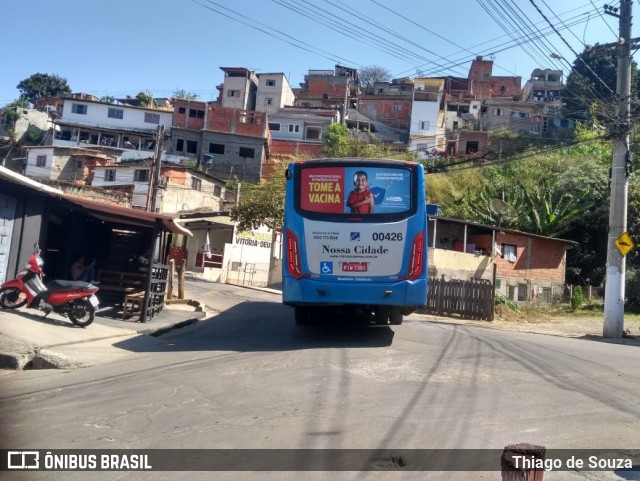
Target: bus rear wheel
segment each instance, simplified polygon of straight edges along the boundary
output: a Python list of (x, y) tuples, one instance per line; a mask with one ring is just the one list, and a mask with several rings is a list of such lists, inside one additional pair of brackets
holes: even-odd
[(374, 310), (374, 320), (377, 325), (386, 325), (389, 323), (390, 313), (390, 308), (386, 306), (377, 306)]
[(391, 308), (390, 314), (389, 317), (389, 321), (391, 325), (401, 325), (403, 322), (403, 315), (400, 310), (395, 308)]

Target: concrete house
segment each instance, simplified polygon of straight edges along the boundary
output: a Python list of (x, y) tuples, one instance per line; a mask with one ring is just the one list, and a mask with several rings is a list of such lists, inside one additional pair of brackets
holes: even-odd
[[(175, 163), (163, 162), (160, 172), (160, 187), (156, 201), (156, 212), (167, 214), (173, 214), (192, 209), (203, 209), (217, 211), (222, 210), (225, 193), (225, 182), (202, 172)], [(96, 166), (93, 173), (92, 187), (110, 190), (121, 190), (126, 189), (131, 195), (131, 204), (133, 208), (145, 210), (150, 203), (150, 179), (152, 166), (150, 161), (140, 161), (136, 160)]]
[(443, 110), (444, 80), (433, 78), (415, 78), (414, 85), (410, 130), (410, 143), (409, 150), (417, 152), (421, 158), (425, 158), (431, 150), (436, 149), (442, 151), (444, 147), (444, 114)]
[[(54, 182), (61, 181), (90, 184), (91, 166), (95, 165), (97, 159), (110, 159), (114, 161), (149, 158), (154, 156), (159, 126), (165, 128), (164, 136), (168, 141), (172, 119), (172, 111), (154, 108), (142, 108), (101, 102), (82, 94), (75, 94), (68, 96), (40, 100), (45, 109), (50, 106), (55, 118), (51, 134), (42, 145), (28, 149), (23, 172), (29, 177)], [(162, 151), (162, 159), (169, 161), (180, 162), (180, 156), (171, 156)]]
[(293, 106), (295, 102), (295, 96), (287, 78), (284, 73), (257, 73), (258, 85), (256, 93), (256, 101), (255, 110), (266, 112), (271, 114), (285, 107)]
[(214, 177), (226, 180), (233, 178), (243, 181), (257, 182), (261, 179), (263, 166), (268, 154), (270, 142), (270, 133), (265, 112), (224, 107), (217, 102), (210, 102), (182, 99), (175, 99), (173, 121), (171, 133), (171, 154), (187, 157)]
[(316, 157), (322, 155), (323, 146), (322, 135), (332, 123), (339, 123), (339, 111), (331, 109), (290, 107), (285, 107), (269, 114), (269, 128), (271, 136), (271, 157), (295, 157), (299, 156)]
[(495, 288), (497, 292), (519, 303), (549, 303), (561, 296), (565, 285), (567, 250), (576, 243), (572, 241), (548, 237), (437, 216), (429, 216), (429, 275), (438, 278), (467, 280), (472, 279), (485, 279), (493, 282), (495, 274)]

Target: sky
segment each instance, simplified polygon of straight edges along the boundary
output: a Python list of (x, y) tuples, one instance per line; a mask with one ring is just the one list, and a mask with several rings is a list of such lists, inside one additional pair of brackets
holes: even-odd
[(336, 64), (354, 68), (377, 65), (390, 71), (392, 78), (448, 75), (466, 77), (472, 59), (479, 55), (494, 61), (493, 75), (522, 76), (522, 86), (536, 68), (562, 69), (566, 77), (577, 55), (588, 45), (616, 42), (618, 18), (604, 14), (603, 4), (592, 0), (465, 0), (450, 1), (412, 0), (111, 0), (107, 2), (88, 0), (1, 0), (0, 13), (3, 20), (3, 66), (0, 72), (0, 107), (20, 97), (16, 84), (36, 73), (56, 74), (66, 79), (72, 91), (119, 98), (146, 90), (156, 97), (170, 97), (177, 89), (196, 94), (200, 100), (215, 100), (224, 75), (220, 67), (245, 67), (258, 73), (283, 72), (293, 88), (298, 87), (308, 70), (332, 70)]

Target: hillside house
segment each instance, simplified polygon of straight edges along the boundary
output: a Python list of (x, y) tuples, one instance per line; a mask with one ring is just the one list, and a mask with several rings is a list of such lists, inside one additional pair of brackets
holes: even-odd
[[(166, 162), (161, 165), (160, 187), (156, 201), (156, 212), (167, 214), (171, 214), (194, 209), (203, 209), (215, 211), (222, 211), (225, 195), (225, 182), (200, 171), (180, 165)], [(111, 190), (127, 190), (131, 195), (133, 208), (145, 210), (150, 203), (150, 180), (152, 165), (150, 161), (128, 161), (110, 165), (96, 165), (91, 185), (96, 188)]]
[(519, 303), (540, 304), (550, 303), (562, 294), (565, 284), (567, 249), (576, 244), (572, 241), (548, 237), (437, 216), (429, 216), (429, 227), (428, 254), (430, 277), (466, 280), (473, 279), (484, 279), (492, 281), (495, 272), (495, 288), (497, 292)]

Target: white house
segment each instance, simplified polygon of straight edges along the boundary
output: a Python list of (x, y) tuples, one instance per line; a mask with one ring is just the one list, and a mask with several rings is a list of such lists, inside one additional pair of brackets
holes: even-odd
[(409, 150), (424, 153), (435, 148), (443, 151), (444, 145), (444, 122), (443, 99), (444, 79), (430, 78), (415, 78), (414, 83), (414, 90), (411, 114), (410, 131), (410, 143)]
[(288, 106), (293, 106), (295, 102), (295, 96), (287, 78), (284, 73), (257, 73), (258, 80), (258, 84), (255, 110), (267, 112), (270, 114), (277, 111), (282, 108)]

